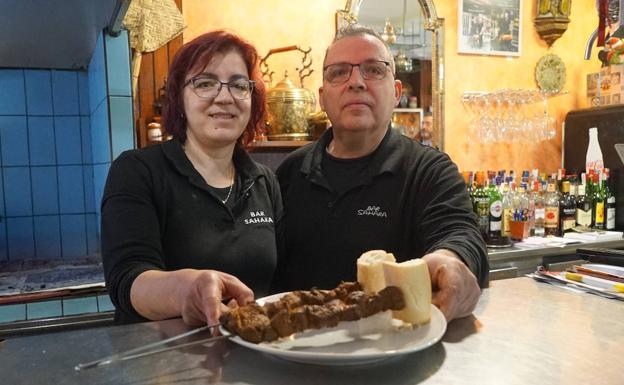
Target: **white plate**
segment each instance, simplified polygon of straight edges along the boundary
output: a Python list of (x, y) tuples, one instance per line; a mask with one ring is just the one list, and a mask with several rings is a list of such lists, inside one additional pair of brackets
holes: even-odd
[[(366, 318), (365, 321), (342, 322), (336, 327), (317, 330), (310, 330), (297, 334), (291, 339), (257, 344), (246, 341), (237, 336), (232, 336), (230, 340), (238, 344), (257, 351), (291, 361), (324, 365), (348, 365), (361, 364), (384, 360), (425, 349), (439, 341), (446, 331), (446, 319), (437, 307), (431, 304), (431, 322), (422, 326), (413, 328), (395, 328), (401, 325), (401, 321), (393, 320), (393, 325), (381, 331), (371, 324), (385, 317), (389, 317), (390, 311)], [(281, 293), (257, 300), (261, 304), (279, 299), (285, 293)], [(225, 335), (232, 334), (221, 327), (221, 333)], [(374, 331), (362, 329), (373, 326)]]

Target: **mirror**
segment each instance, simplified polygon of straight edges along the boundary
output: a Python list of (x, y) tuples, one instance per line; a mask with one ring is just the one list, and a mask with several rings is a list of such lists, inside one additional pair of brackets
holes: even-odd
[(356, 23), (372, 28), (380, 34), (389, 45), (395, 60), (397, 77), (403, 83), (404, 93), (400, 104), (397, 108), (393, 121), (399, 125), (403, 132), (411, 136), (414, 129), (414, 121), (421, 127), (424, 111), (431, 111), (433, 116), (431, 139), (432, 144), (444, 151), (443, 114), (444, 85), (443, 46), (444, 20), (437, 17), (436, 11), (432, 0), (389, 0), (382, 2), (370, 0), (347, 0), (345, 8), (336, 13), (336, 28), (340, 28)]

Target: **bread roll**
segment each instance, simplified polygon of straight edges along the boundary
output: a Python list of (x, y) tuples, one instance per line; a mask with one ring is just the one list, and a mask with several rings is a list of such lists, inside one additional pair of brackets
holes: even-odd
[(382, 265), (383, 261), (395, 262), (395, 256), (391, 253), (387, 253), (383, 250), (371, 250), (362, 254), (357, 261), (357, 280), (362, 286), (365, 292), (369, 294), (374, 292), (378, 292), (386, 287), (386, 283), (384, 277), (384, 271)]
[(402, 310), (393, 312), (393, 317), (407, 323), (414, 325), (420, 325), (429, 322), (431, 317), (431, 307), (430, 307), (432, 295), (431, 286), (431, 282), (427, 265), (425, 261), (421, 259), (413, 259), (400, 263), (385, 261), (382, 263), (385, 282), (386, 286), (395, 286), (400, 288), (403, 292), (406, 307)]

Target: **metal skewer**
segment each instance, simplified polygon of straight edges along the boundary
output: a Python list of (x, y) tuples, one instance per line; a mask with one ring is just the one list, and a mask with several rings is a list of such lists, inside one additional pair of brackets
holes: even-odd
[(80, 363), (73, 368), (78, 371), (95, 367), (102, 366), (121, 361), (142, 357), (159, 353), (184, 347), (206, 343), (229, 337), (229, 335), (218, 336), (214, 336), (200, 340), (190, 342), (162, 348), (158, 349), (153, 349), (160, 346), (165, 345), (171, 342), (197, 334), (215, 327), (221, 326), (219, 324), (212, 325), (208, 325), (159, 341), (118, 353), (93, 361), (85, 363)]

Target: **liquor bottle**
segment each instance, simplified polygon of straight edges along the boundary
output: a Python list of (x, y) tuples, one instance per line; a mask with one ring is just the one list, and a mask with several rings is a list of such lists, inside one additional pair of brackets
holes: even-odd
[(484, 187), (485, 179), (485, 173), (479, 170), (476, 174), (476, 186), (473, 193), (474, 199), (474, 211), (477, 215), (478, 225), (481, 233), (484, 239), (487, 239), (489, 227), (489, 197)]
[[(585, 193), (586, 189), (585, 184), (580, 184), (577, 189), (576, 210), (576, 225), (587, 228), (591, 227), (592, 221), (592, 205), (590, 200)], [(583, 176), (584, 179), (584, 173)]]
[(565, 169), (559, 168), (557, 171), (557, 189), (558, 191), (562, 191), (562, 183), (565, 179)]
[(559, 226), (560, 236), (562, 236), (567, 232), (573, 231), (576, 224), (576, 201), (575, 203), (574, 198), (570, 193), (570, 182), (565, 180), (562, 183), (562, 191), (559, 203)]
[(488, 189), (489, 221), (488, 240), (497, 240), (501, 238), (502, 232), (502, 215), (503, 211), (502, 202), (502, 198), (497, 186), (500, 182), (500, 178), (497, 176), (496, 181), (490, 180), (489, 188)]
[(514, 212), (517, 220), (521, 220), (525, 221), (528, 220), (528, 204), (527, 187), (525, 182), (521, 182), (514, 195), (513, 202)]
[(527, 221), (528, 219), (529, 234), (532, 235), (534, 234), (535, 222), (535, 197), (533, 191), (534, 184), (530, 183), (532, 184), (527, 184), (526, 193), (528, 205), (528, 216)]
[(593, 227), (596, 229), (605, 229), (605, 201), (604, 192), (600, 185), (599, 180), (598, 174), (593, 174), (593, 182), (594, 188), (592, 212), (593, 210)]
[(545, 236), (551, 235), (555, 236), (559, 235), (559, 199), (558, 194), (556, 190), (556, 179), (551, 179), (548, 184), (547, 191), (545, 199)]
[(511, 237), (511, 222), (513, 214), (513, 197), (514, 193), (513, 189), (514, 187), (509, 177), (507, 179), (507, 183), (504, 184), (502, 197), (503, 215), (501, 234), (504, 237)]
[(533, 191), (534, 209), (534, 230), (532, 235), (539, 237), (545, 237), (545, 204), (543, 191), (540, 182), (536, 180), (534, 183)]
[(586, 177), (586, 195), (591, 205), (592, 209), (592, 219), (590, 227), (594, 227), (594, 216), (595, 214), (593, 210), (595, 193), (595, 189), (593, 181), (594, 180), (595, 170), (591, 169), (587, 172)]
[(605, 228), (608, 230), (614, 230), (615, 228), (616, 200), (615, 195), (611, 189), (609, 183), (609, 169), (604, 169), (605, 175), (605, 179), (603, 183), (603, 189), (605, 197), (606, 205), (605, 211), (606, 213)]

